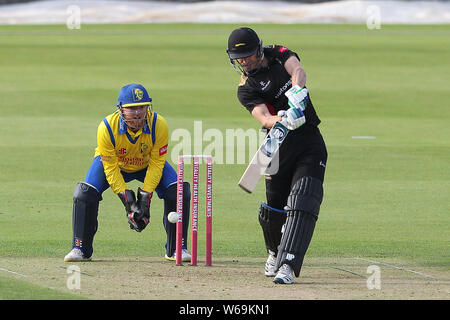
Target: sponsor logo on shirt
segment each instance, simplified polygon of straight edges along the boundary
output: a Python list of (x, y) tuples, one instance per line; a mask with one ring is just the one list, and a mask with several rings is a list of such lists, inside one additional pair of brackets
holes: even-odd
[(118, 159), (119, 165), (121, 168), (129, 166), (136, 166), (141, 167), (145, 164), (145, 160), (142, 158), (134, 157), (130, 158), (126, 157), (119, 157)]
[(274, 97), (277, 99), (285, 92), (287, 91), (292, 84), (292, 80), (291, 79), (286, 83), (285, 84), (285, 85), (279, 89), (278, 94)]
[(167, 153), (168, 147), (167, 143), (166, 145), (160, 148), (159, 150), (159, 154), (160, 156)]
[(111, 161), (112, 157), (110, 156), (104, 155), (100, 155), (101, 159), (101, 162), (107, 162)]

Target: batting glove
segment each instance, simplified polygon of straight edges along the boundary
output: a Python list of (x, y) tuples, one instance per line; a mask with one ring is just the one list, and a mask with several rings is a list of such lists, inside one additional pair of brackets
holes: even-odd
[(306, 121), (305, 117), (301, 109), (299, 108), (291, 108), (287, 110), (281, 110), (276, 114), (282, 118), (282, 124), (286, 126), (289, 130), (294, 130), (298, 128), (303, 125)]
[(306, 107), (308, 98), (308, 90), (297, 85), (296, 85), (292, 87), (285, 93), (285, 95), (288, 99), (288, 103), (291, 108), (298, 108), (304, 111)]

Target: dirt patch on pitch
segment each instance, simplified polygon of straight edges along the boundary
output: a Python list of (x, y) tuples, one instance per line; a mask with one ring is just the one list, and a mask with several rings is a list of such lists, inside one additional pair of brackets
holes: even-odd
[[(209, 268), (201, 264), (195, 267), (185, 263), (182, 267), (158, 258), (98, 258), (90, 262), (80, 263), (66, 263), (54, 258), (2, 258), (0, 264), (1, 276), (17, 278), (45, 287), (86, 297), (92, 299), (96, 299), (205, 300), (279, 300), (290, 299), (294, 300), (351, 299), (450, 299), (450, 272), (444, 269), (420, 267), (411, 263), (396, 261), (376, 261), (369, 259), (352, 258), (332, 259), (306, 259), (301, 275), (293, 285), (277, 285), (264, 275), (264, 259), (248, 258), (217, 258)], [(68, 273), (70, 265), (75, 272), (79, 271), (79, 290), (71, 277), (77, 273)]]

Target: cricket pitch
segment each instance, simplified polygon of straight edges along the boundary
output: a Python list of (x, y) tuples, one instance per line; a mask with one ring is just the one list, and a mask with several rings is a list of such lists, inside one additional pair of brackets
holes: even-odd
[[(162, 257), (139, 257), (107, 258), (95, 257), (91, 262), (65, 263), (61, 259), (51, 258), (15, 258), (2, 258), (0, 269), (0, 276), (17, 279), (62, 292), (75, 294), (91, 299), (109, 300), (107, 299), (188, 300), (289, 300), (383, 300), (448, 299), (450, 295), (450, 272), (442, 268), (428, 268), (403, 261), (387, 261), (367, 258), (314, 258), (306, 259), (300, 276), (293, 285), (278, 285), (273, 283), (271, 278), (264, 276), (264, 258), (215, 258), (212, 266), (206, 267), (203, 261), (199, 260), (199, 265), (194, 267), (185, 262), (182, 266), (176, 266), (174, 262), (165, 261)], [(68, 266), (75, 266), (79, 273), (79, 288), (69, 288), (68, 280), (74, 273), (68, 273)], [(379, 276), (377, 286), (371, 285), (371, 266), (377, 266)]]

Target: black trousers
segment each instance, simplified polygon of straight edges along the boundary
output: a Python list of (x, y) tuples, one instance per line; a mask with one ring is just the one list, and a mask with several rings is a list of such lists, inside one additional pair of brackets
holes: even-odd
[(270, 171), (274, 173), (266, 176), (266, 192), (267, 204), (272, 207), (278, 209), (283, 209), (286, 204), (293, 183), (304, 176), (311, 176), (324, 181), (326, 165), (328, 155), (325, 143), (319, 129), (313, 126), (305, 125), (298, 129), (290, 132), (280, 147), (277, 160), (272, 161)]

